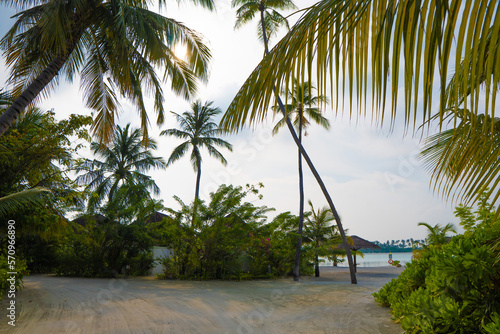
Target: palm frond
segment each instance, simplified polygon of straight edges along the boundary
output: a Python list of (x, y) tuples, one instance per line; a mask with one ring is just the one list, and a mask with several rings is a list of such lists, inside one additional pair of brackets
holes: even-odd
[[(423, 122), (431, 118), (431, 111), (436, 94), (432, 87), (441, 87), (438, 97), (441, 111), (446, 107), (459, 108), (458, 89), (454, 91), (453, 105), (446, 105), (446, 90), (449, 68), (458, 67), (462, 61), (471, 69), (471, 76), (476, 84), (471, 84), (471, 100), (464, 99), (463, 106), (477, 116), (480, 92), (478, 82), (484, 78), (484, 86), (497, 90), (500, 83), (500, 52), (489, 52), (488, 62), (483, 61), (487, 43), (486, 34), (492, 34), (492, 43), (497, 41), (500, 33), (500, 3), (493, 0), (480, 0), (468, 1), (463, 5), (461, 0), (451, 0), (445, 3), (439, 0), (420, 1), (406, 0), (398, 1), (382, 0), (335, 1), (323, 0), (308, 9), (298, 22), (251, 74), (232, 101), (221, 122), (223, 128), (235, 132), (246, 126), (253, 126), (267, 118), (269, 109), (275, 102), (275, 91), (279, 91), (297, 79), (301, 82), (316, 80), (319, 94), (330, 97), (331, 101), (347, 101), (351, 115), (365, 116), (367, 102), (371, 102), (373, 118), (381, 124), (388, 120), (394, 122), (398, 108), (399, 76), (402, 72), (404, 91), (404, 119), (407, 127), (417, 122), (417, 115), (421, 113)], [(486, 116), (494, 115), (496, 94), (492, 94)], [(469, 85), (465, 75), (460, 84), (464, 93)], [(371, 60), (371, 83), (368, 79), (368, 64)], [(343, 102), (334, 106), (336, 110), (343, 109)], [(371, 85), (372, 95), (366, 92)]]
[(35, 188), (26, 190), (5, 196), (0, 198), (0, 214), (3, 215), (11, 214), (28, 206), (34, 205), (35, 206), (40, 206), (46, 203), (46, 195), (50, 193), (50, 190), (42, 188)]
[[(488, 195), (493, 197), (494, 204), (500, 196), (499, 180), (500, 166), (500, 119), (482, 115), (476, 116), (469, 112), (463, 111), (460, 123), (452, 129), (441, 132), (428, 138), (422, 152), (422, 159), (426, 168), (431, 172), (435, 190), (440, 192), (444, 197), (450, 197), (454, 200), (461, 200), (469, 203), (477, 200), (484, 189), (489, 188)], [(485, 128), (494, 130), (489, 134), (484, 132)]]

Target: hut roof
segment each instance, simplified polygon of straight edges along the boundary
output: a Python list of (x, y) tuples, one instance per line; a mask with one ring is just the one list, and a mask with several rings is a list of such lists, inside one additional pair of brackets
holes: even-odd
[(96, 214), (92, 216), (82, 216), (73, 220), (73, 222), (74, 222), (82, 226), (86, 226), (88, 222), (93, 221), (94, 221), (98, 224), (103, 222), (105, 219), (106, 218), (102, 215), (100, 214)]
[(164, 219), (162, 218), (168, 218), (169, 216), (158, 211), (155, 211), (145, 223), (145, 224), (152, 223), (160, 222)]
[(377, 245), (373, 243), (358, 236), (354, 235), (349, 237), (353, 240), (353, 245), (351, 245), (351, 249), (356, 250), (363, 248), (367, 248), (380, 249), (380, 246)]

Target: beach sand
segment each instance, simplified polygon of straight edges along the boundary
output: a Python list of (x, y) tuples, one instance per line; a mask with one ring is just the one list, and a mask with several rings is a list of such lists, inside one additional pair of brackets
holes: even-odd
[(359, 333), (382, 334), (402, 333), (401, 327), (391, 321), (389, 309), (378, 306), (371, 295), (394, 277), (398, 276), (402, 269), (388, 266), (375, 268), (358, 268), (358, 285), (351, 285), (347, 268), (321, 267), (321, 278), (306, 277), (297, 283), (291, 279), (263, 280), (239, 282), (227, 281), (180, 281), (172, 280), (160, 281), (153, 278), (113, 279), (96, 279), (70, 278), (39, 275), (26, 278), (23, 290), (18, 292), (16, 298), (16, 327), (9, 326), (5, 314), (8, 301), (5, 295), (1, 302), (2, 318), (0, 325), (0, 333), (72, 333), (205, 333), (209, 334), (250, 333), (266, 334), (293, 333)]

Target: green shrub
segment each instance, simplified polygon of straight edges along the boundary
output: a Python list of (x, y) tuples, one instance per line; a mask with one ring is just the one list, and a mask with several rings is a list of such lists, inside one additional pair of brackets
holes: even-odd
[(451, 238), (450, 242), (442, 245), (430, 245), (425, 248), (418, 260), (413, 260), (397, 279), (392, 280), (373, 296), (380, 305), (391, 307), (395, 320), (401, 324), (403, 329), (408, 333), (499, 333), (500, 291), (500, 261), (498, 261), (498, 248), (493, 247), (494, 241), (500, 237), (500, 220), (493, 220), (494, 209), (484, 201), (473, 216), (470, 208), (459, 207), (456, 212), (466, 233)]
[(16, 291), (23, 287), (23, 278), (29, 274), (27, 266), (26, 260), (17, 256), (15, 258), (15, 269), (11, 270), (8, 259), (7, 255), (0, 254), (0, 299), (6, 291), (10, 289), (10, 281), (7, 280), (13, 276), (8, 272), (16, 272), (16, 278), (15, 283)]

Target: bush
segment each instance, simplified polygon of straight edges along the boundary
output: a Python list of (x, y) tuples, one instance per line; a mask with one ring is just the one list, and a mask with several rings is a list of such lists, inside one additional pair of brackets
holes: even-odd
[[(62, 275), (88, 277), (114, 277), (121, 274), (136, 275), (146, 275), (152, 267), (154, 259), (152, 254), (149, 250), (152, 246), (153, 241), (143, 227), (134, 224), (126, 225), (106, 219), (98, 224), (90, 221), (83, 227), (73, 222), (74, 233), (69, 234), (58, 256), (57, 274)], [(129, 270), (125, 272), (126, 265), (130, 266)]]
[[(238, 280), (254, 278), (282, 277), (291, 274), (293, 269), (297, 237), (296, 233), (298, 218), (288, 213), (278, 215), (271, 223), (265, 224), (265, 213), (271, 210), (264, 206), (258, 207), (244, 200), (248, 194), (258, 195), (256, 188), (247, 186), (246, 190), (240, 187), (222, 185), (216, 192), (210, 195), (211, 199), (208, 205), (201, 201), (197, 204), (198, 212), (196, 221), (192, 222), (193, 205), (188, 206), (178, 200), (182, 207), (180, 211), (172, 211), (175, 217), (149, 227), (162, 245), (167, 247), (175, 254), (171, 258), (163, 260), (164, 272), (161, 278), (202, 279), (233, 279)], [(305, 251), (300, 273), (310, 275), (311, 269)]]
[(499, 333), (500, 291), (500, 261), (498, 261), (498, 250), (492, 243), (500, 237), (500, 220), (492, 220), (495, 216), (494, 209), (484, 201), (473, 216), (470, 208), (459, 207), (456, 212), (466, 230), (464, 234), (452, 237), (449, 243), (441, 245), (430, 245), (424, 249), (419, 259), (411, 262), (400, 276), (387, 284), (378, 292), (373, 294), (379, 305), (391, 307), (395, 320), (401, 323), (403, 329), (410, 333)]
[(10, 281), (8, 281), (12, 276), (12, 274), (7, 274), (10, 272), (16, 272), (16, 277), (15, 284), (16, 290), (22, 288), (23, 284), (23, 278), (29, 273), (26, 262), (23, 258), (21, 258), (16, 255), (15, 260), (15, 269), (11, 271), (9, 264), (9, 259), (6, 255), (0, 254), (0, 299), (6, 291), (10, 289)]

